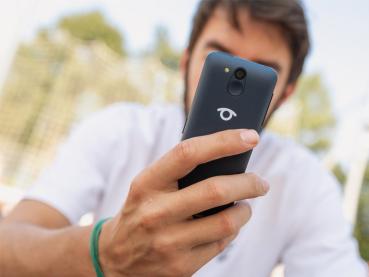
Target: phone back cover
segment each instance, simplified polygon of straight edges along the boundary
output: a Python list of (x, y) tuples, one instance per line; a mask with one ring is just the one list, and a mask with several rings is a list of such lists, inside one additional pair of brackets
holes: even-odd
[[(194, 100), (183, 132), (182, 140), (193, 137), (205, 135), (229, 129), (254, 129), (260, 133), (263, 122), (273, 95), (273, 91), (277, 80), (277, 73), (271, 68), (220, 52), (214, 52), (209, 54), (205, 62)], [(200, 181), (215, 176), (222, 175), (237, 174), (245, 172), (249, 159), (251, 155), (251, 151), (239, 155), (227, 157), (212, 161), (198, 166), (186, 176), (178, 181), (180, 189)], [(242, 94), (237, 96), (229, 94), (227, 87), (232, 75), (237, 68), (244, 68), (247, 72), (244, 90)], [(232, 119), (227, 121), (222, 120), (220, 116), (219, 108), (225, 108), (230, 109), (237, 114)], [(220, 207), (207, 212), (207, 214), (211, 214), (225, 208)], [(226, 72), (225, 67), (230, 68), (230, 72)]]

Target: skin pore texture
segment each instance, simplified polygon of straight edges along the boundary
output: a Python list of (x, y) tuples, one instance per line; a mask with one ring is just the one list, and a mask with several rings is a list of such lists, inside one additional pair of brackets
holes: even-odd
[[(189, 220), (193, 214), (231, 202), (265, 196), (268, 191), (269, 185), (257, 175), (248, 173), (228, 176), (215, 176), (179, 191), (177, 187), (177, 180), (185, 175), (198, 165), (208, 161), (245, 152), (255, 147), (260, 139), (254, 130), (230, 130), (210, 135), (191, 139), (181, 142), (158, 160), (143, 170), (132, 180), (129, 193), (119, 212), (103, 226), (99, 243), (100, 263), (106, 277), (147, 276), (190, 276), (224, 249), (237, 235), (239, 231), (251, 218), (251, 209), (246, 200), (217, 214), (197, 220)], [(94, 276), (94, 272), (89, 254), (89, 237), (93, 226), (82, 227), (74, 226), (56, 209), (44, 203), (30, 200), (22, 200), (15, 208), (0, 224), (0, 276)], [(268, 115), (293, 93), (295, 83), (287, 83), (292, 59), (288, 45), (281, 28), (274, 24), (253, 19), (246, 8), (239, 10), (240, 30), (236, 30), (229, 22), (225, 11), (218, 7), (207, 23), (192, 52), (185, 51), (181, 61), (181, 67), (186, 86), (186, 109), (189, 110), (206, 56), (210, 51), (221, 50), (246, 59), (272, 66), (278, 71), (279, 77)]]

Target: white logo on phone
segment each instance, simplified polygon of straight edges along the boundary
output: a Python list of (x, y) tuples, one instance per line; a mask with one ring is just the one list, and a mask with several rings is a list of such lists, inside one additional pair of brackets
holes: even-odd
[(231, 120), (233, 117), (237, 117), (237, 114), (232, 110), (228, 108), (218, 108), (217, 111), (220, 112), (220, 116), (222, 120), (227, 121)]

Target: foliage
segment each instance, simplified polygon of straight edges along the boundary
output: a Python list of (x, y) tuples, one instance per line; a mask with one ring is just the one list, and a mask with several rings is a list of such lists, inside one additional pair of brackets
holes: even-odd
[[(14, 177), (32, 175), (24, 183), (29, 184), (50, 159), (49, 149), (58, 144), (82, 113), (90, 113), (104, 106), (121, 101), (132, 101), (148, 103), (161, 92), (168, 99), (175, 99), (174, 92), (177, 82), (167, 83), (166, 79), (174, 81), (179, 80), (177, 72), (179, 65), (180, 53), (172, 47), (167, 29), (162, 26), (156, 28), (153, 47), (145, 58), (140, 69), (135, 71), (127, 56), (122, 36), (114, 27), (109, 24), (98, 11), (85, 14), (73, 15), (62, 18), (55, 29), (42, 29), (35, 40), (29, 44), (21, 46), (18, 50), (0, 102), (0, 156), (6, 156), (5, 180), (8, 183), (14, 183), (10, 179)], [(330, 145), (330, 131), (335, 123), (328, 91), (319, 74), (304, 76), (299, 83), (296, 93), (290, 101), (297, 110), (293, 117), (288, 118), (288, 124), (281, 120), (280, 125), (294, 125), (293, 135), (301, 142), (316, 152), (325, 152)], [(355, 234), (358, 239), (362, 256), (369, 261), (369, 166), (366, 173), (361, 197)], [(343, 185), (346, 181), (346, 176), (342, 167), (338, 164), (332, 171)], [(70, 35), (62, 35), (62, 39), (53, 37), (60, 28)], [(143, 83), (141, 75), (146, 79)]]
[(127, 54), (123, 46), (123, 40), (122, 36), (119, 31), (112, 26), (108, 23), (106, 21), (100, 12), (97, 11), (84, 14), (73, 15), (62, 18), (58, 24), (58, 28), (69, 32), (73, 36), (79, 39), (86, 41), (93, 41), (97, 40), (106, 43), (107, 46), (120, 55)]
[(333, 167), (332, 172), (335, 176), (341, 185), (344, 185), (346, 183), (347, 179), (347, 178), (346, 174), (344, 170), (340, 164), (337, 164)]
[[(357, 240), (358, 240), (359, 248), (361, 256), (364, 260), (369, 261), (369, 164), (366, 169), (365, 174), (363, 180), (362, 188), (360, 196), (359, 203), (357, 218), (357, 222), (354, 230), (354, 234)], [(347, 179), (347, 175), (339, 163), (333, 169), (334, 174), (342, 185), (346, 184)]]
[(330, 133), (335, 124), (335, 119), (331, 107), (329, 93), (322, 80), (320, 74), (303, 75), (297, 86), (296, 91), (290, 99), (276, 111), (268, 124), (268, 128), (278, 133), (292, 137), (302, 144), (308, 147), (315, 152), (319, 153), (327, 151), (330, 145)]
[[(313, 75), (307, 75), (303, 76), (298, 85), (296, 93), (290, 100), (288, 104), (281, 108), (282, 113), (277, 112), (275, 117), (271, 122), (271, 128), (275, 130), (292, 136), (315, 152), (325, 152), (330, 146), (331, 135), (330, 132), (335, 124), (334, 116), (331, 107), (329, 94), (327, 89), (324, 85), (321, 78), (317, 73)], [(363, 182), (363, 184), (358, 212), (357, 224), (355, 227), (355, 236), (358, 240), (361, 255), (365, 260), (369, 260), (369, 168), (368, 166)], [(341, 164), (336, 164), (332, 171), (343, 187), (347, 180), (347, 173), (344, 169)], [(287, 107), (294, 107), (291, 112)]]
[(311, 149), (316, 152), (323, 151), (329, 148), (330, 144), (329, 132), (334, 125), (335, 121), (332, 111), (329, 95), (327, 88), (325, 87), (319, 74), (317, 74), (304, 76), (298, 84), (297, 91), (294, 98), (300, 108), (298, 120), (299, 127), (298, 140)]
[[(28, 44), (21, 45), (17, 52), (0, 101), (0, 157), (4, 157), (4, 168), (0, 174), (2, 182), (10, 184), (31, 184), (38, 173), (49, 160), (55, 147), (71, 128), (72, 124), (89, 114), (110, 104), (125, 101), (139, 102), (144, 104), (156, 99), (173, 100), (177, 99), (175, 88), (177, 84), (178, 74), (164, 66), (156, 57), (149, 57), (141, 62), (137, 59), (133, 62), (126, 56), (119, 56), (104, 43), (99, 40), (89, 41), (78, 39), (68, 33), (52, 29), (43, 29), (35, 39)], [(144, 76), (146, 82), (141, 82)]]
[(365, 260), (369, 261), (369, 166), (368, 166), (365, 173), (363, 183), (362, 191), (360, 197), (360, 202), (358, 212), (358, 218), (357, 223), (355, 227), (355, 235), (359, 242), (359, 247), (361, 255)]
[(163, 64), (170, 68), (174, 70), (176, 70), (179, 68), (180, 52), (175, 50), (172, 46), (170, 42), (168, 30), (164, 27), (159, 25), (156, 29), (155, 34), (155, 38), (154, 47), (152, 52), (151, 55), (157, 56), (161, 61)]

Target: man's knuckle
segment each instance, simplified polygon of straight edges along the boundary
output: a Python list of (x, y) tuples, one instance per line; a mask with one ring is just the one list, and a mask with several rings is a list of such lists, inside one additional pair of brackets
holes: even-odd
[(132, 200), (136, 201), (140, 199), (141, 199), (143, 192), (140, 178), (141, 177), (137, 176), (132, 180), (130, 187), (129, 195)]
[(251, 182), (253, 182), (257, 181), (258, 177), (255, 173), (249, 173), (247, 174), (249, 179), (250, 179)]
[(232, 235), (236, 233), (238, 231), (234, 223), (229, 215), (225, 213), (221, 213), (220, 216), (220, 221), (221, 229), (223, 236), (227, 237)]
[(217, 250), (218, 253), (222, 252), (226, 247), (227, 246), (227, 242), (224, 240), (220, 240), (216, 242)]
[(225, 132), (220, 132), (219, 134), (218, 132), (217, 138), (218, 142), (222, 144), (226, 144), (227, 142), (227, 137)]
[(172, 255), (174, 250), (175, 243), (173, 241), (169, 236), (159, 236), (154, 239), (152, 246), (153, 251), (161, 256), (165, 256)]
[(222, 148), (228, 149), (230, 145), (229, 140), (229, 134), (228, 136), (227, 132), (220, 132), (217, 137), (217, 141)]
[(139, 225), (142, 229), (149, 230), (153, 228), (154, 227), (154, 223), (152, 219), (149, 215), (145, 214), (146, 215), (142, 215), (139, 221)]
[(176, 148), (176, 153), (180, 160), (184, 162), (186, 162), (192, 159), (195, 153), (194, 144), (191, 140), (185, 140), (178, 144)]
[(152, 208), (145, 212), (144, 212), (140, 219), (140, 226), (144, 229), (150, 230), (153, 229), (159, 225), (160, 225), (163, 220), (165, 216), (165, 213), (160, 209), (154, 209)]
[(218, 183), (214, 178), (210, 179), (209, 178), (206, 190), (207, 196), (207, 200), (212, 203), (215, 204), (223, 202), (226, 197), (226, 192), (224, 188), (219, 185), (219, 181)]
[(136, 188), (140, 186), (142, 178), (141, 179), (141, 174), (140, 174), (136, 176), (132, 179), (131, 184), (132, 189), (133, 187)]

